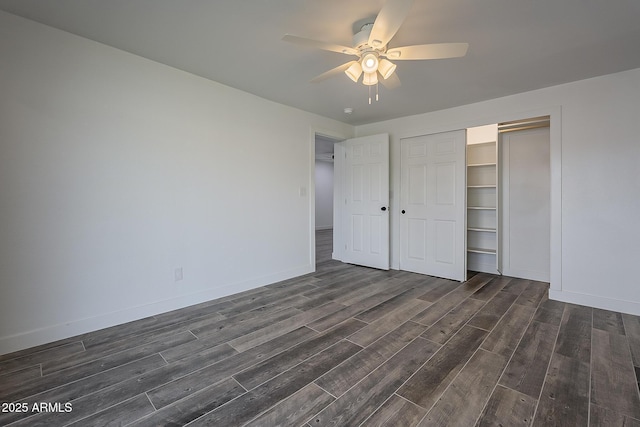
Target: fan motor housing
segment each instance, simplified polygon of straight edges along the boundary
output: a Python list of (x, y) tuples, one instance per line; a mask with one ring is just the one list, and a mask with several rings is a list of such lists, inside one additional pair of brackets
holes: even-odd
[(357, 49), (361, 49), (369, 47), (368, 44), (369, 37), (374, 23), (367, 23), (362, 26), (360, 31), (354, 35), (352, 40), (353, 42), (353, 47)]

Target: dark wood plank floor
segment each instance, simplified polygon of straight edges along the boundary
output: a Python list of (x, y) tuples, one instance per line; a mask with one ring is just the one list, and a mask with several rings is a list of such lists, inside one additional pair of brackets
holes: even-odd
[(139, 425), (292, 426), (360, 425), (373, 426), (487, 426), (491, 425), (640, 426), (640, 317), (547, 300), (548, 284), (478, 273), (465, 284), (401, 271), (380, 271), (331, 261), (331, 231), (318, 232), (317, 272), (210, 302), (0, 357), (0, 425), (57, 426)]

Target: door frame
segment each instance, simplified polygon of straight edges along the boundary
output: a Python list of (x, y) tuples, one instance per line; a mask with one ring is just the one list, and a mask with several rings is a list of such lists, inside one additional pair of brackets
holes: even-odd
[[(316, 183), (315, 174), (315, 156), (316, 136), (320, 136), (326, 138), (331, 139), (337, 142), (348, 139), (354, 136), (345, 132), (314, 127), (310, 127), (309, 134), (309, 167), (308, 188), (309, 228), (309, 263), (312, 272), (316, 272), (316, 239), (315, 235), (316, 231), (315, 206), (315, 187)], [(336, 233), (335, 213), (334, 215), (334, 237)], [(336, 169), (334, 166), (334, 183), (336, 178)], [(335, 205), (336, 195), (334, 191), (334, 207)], [(334, 146), (334, 156), (335, 154), (335, 144)], [(335, 254), (332, 256), (335, 258)]]

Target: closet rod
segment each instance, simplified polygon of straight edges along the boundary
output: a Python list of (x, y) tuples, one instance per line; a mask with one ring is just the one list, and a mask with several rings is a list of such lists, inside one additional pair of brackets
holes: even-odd
[(529, 126), (520, 126), (516, 127), (499, 129), (498, 132), (500, 133), (504, 133), (516, 131), (526, 130), (530, 129), (541, 128), (550, 127), (549, 122), (545, 122), (547, 123), (543, 123), (533, 124)]
[(498, 124), (498, 132), (508, 132), (512, 131), (529, 129), (545, 127), (550, 127), (550, 116), (541, 116), (543, 117), (538, 117), (527, 119), (502, 123)]

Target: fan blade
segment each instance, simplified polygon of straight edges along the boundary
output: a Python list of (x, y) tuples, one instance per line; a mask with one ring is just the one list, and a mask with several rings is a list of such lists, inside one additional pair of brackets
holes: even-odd
[(400, 80), (396, 73), (395, 72), (385, 80), (379, 73), (378, 75), (378, 79), (381, 84), (386, 88), (391, 90), (396, 88), (400, 86), (401, 84)]
[(350, 61), (326, 72), (317, 76), (310, 81), (312, 83), (316, 83), (338, 75), (343, 72), (353, 64), (358, 61)]
[(468, 43), (442, 43), (440, 44), (429, 44), (408, 46), (390, 49), (385, 54), (386, 57), (392, 60), (421, 60), (440, 59), (461, 57), (466, 55), (468, 48)]
[(285, 34), (281, 40), (302, 46), (316, 48), (329, 51), (351, 55), (357, 55), (357, 50), (349, 47), (339, 45), (316, 40), (300, 37), (293, 35), (289, 34)]
[(386, 45), (394, 36), (406, 18), (413, 3), (413, 0), (387, 0), (377, 17), (372, 28), (368, 42), (369, 45), (375, 48), (381, 48)]

